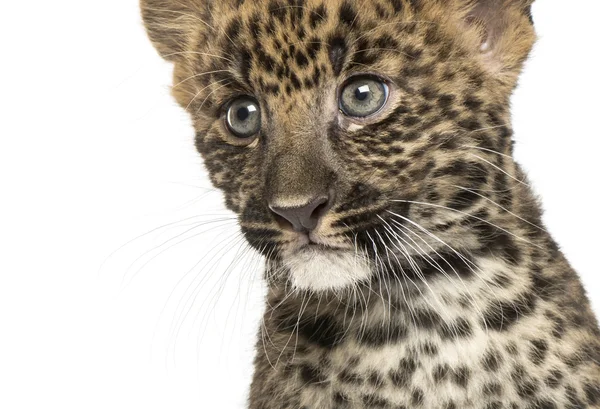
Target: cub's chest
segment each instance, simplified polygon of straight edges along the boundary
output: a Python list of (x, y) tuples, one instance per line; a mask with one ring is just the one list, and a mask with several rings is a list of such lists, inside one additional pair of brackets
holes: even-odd
[(527, 408), (537, 402), (561, 402), (563, 398), (560, 387), (551, 389), (544, 382), (550, 378), (556, 363), (550, 359), (545, 364), (535, 365), (524, 359), (531, 351), (529, 344), (517, 333), (492, 335), (484, 330), (477, 330), (469, 337), (444, 340), (426, 331), (414, 331), (409, 338), (397, 344), (374, 347), (369, 347), (353, 340), (328, 350), (315, 350), (305, 353), (299, 351), (285, 369), (271, 378), (278, 393), (295, 408), (308, 409), (369, 409), (374, 408), (391, 409), (412, 408), (445, 409), (460, 408), (464, 409), (499, 408)]
[(419, 407), (436, 408), (469, 407), (482, 399), (482, 391), (486, 390), (490, 398), (504, 396), (509, 392), (502, 384), (503, 373), (499, 365), (493, 361), (503, 359), (489, 354), (495, 348), (490, 348), (489, 339), (475, 335), (467, 339), (457, 339), (439, 343), (429, 333), (413, 333), (411, 338), (399, 344), (373, 348), (349, 342), (330, 351), (311, 354), (305, 357), (300, 357), (294, 365), (297, 371), (290, 373), (290, 380), (295, 384), (299, 394), (301, 408), (337, 409), (342, 408), (399, 408)]

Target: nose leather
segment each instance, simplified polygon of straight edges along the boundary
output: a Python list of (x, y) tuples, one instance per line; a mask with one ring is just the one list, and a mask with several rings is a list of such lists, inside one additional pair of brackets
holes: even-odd
[(321, 217), (326, 210), (329, 199), (324, 196), (310, 199), (305, 205), (292, 207), (283, 207), (269, 206), (274, 213), (288, 221), (293, 227), (295, 231), (306, 232), (314, 230), (317, 226)]

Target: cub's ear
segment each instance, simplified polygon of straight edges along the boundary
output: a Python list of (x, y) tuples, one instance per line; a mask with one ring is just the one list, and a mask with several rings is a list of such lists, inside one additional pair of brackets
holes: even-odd
[(170, 61), (176, 61), (182, 57), (182, 53), (186, 50), (187, 44), (191, 41), (195, 28), (203, 24), (201, 13), (202, 4), (209, 0), (141, 0), (140, 4), (142, 17), (149, 37), (152, 42), (162, 57)]
[(476, 29), (480, 51), (489, 69), (496, 74), (507, 76), (507, 80), (511, 77), (516, 83), (516, 77), (519, 73), (524, 62), (527, 58), (536, 39), (531, 12), (531, 7), (534, 0), (469, 0), (467, 5), (466, 18), (467, 24)]

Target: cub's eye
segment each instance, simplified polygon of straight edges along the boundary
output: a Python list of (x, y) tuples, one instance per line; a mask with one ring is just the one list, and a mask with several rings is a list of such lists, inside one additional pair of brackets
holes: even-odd
[(241, 97), (234, 100), (229, 106), (226, 117), (227, 128), (238, 138), (251, 138), (259, 132), (261, 127), (261, 117), (259, 104), (256, 101), (249, 97)]
[(383, 80), (371, 77), (360, 76), (362, 77), (351, 78), (344, 86), (341, 91), (339, 105), (342, 112), (346, 115), (352, 117), (364, 118), (374, 114), (381, 110), (387, 102), (389, 91), (388, 87)]

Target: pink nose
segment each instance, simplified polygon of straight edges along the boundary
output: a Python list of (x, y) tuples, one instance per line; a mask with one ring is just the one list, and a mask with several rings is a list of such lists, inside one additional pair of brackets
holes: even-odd
[(329, 198), (322, 196), (309, 200), (305, 205), (292, 207), (283, 207), (269, 206), (271, 210), (275, 215), (279, 223), (285, 226), (285, 224), (290, 224), (295, 231), (302, 232), (310, 232), (316, 228), (321, 218), (326, 212), (329, 206)]

